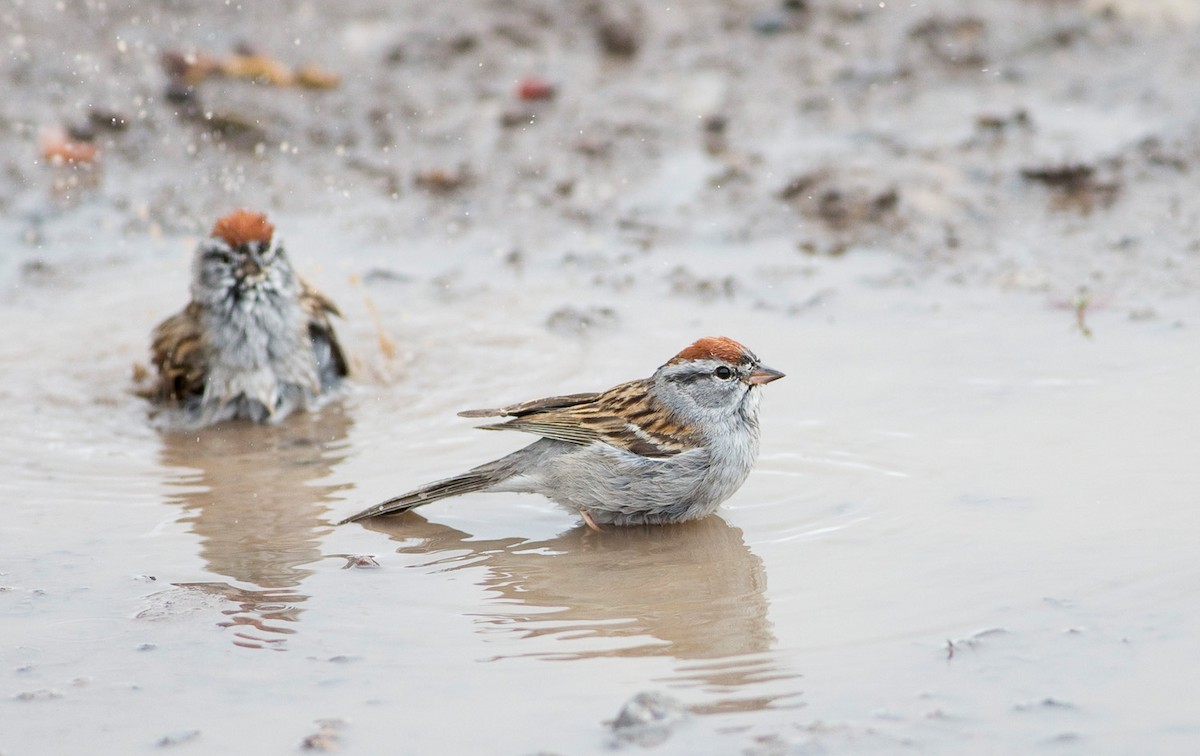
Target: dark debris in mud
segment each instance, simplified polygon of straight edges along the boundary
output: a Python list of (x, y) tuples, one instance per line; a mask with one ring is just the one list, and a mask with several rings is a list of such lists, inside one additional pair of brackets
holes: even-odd
[(1027, 703), (1017, 704), (1012, 709), (1017, 712), (1026, 712), (1042, 710), (1072, 710), (1076, 708), (1074, 704), (1050, 697), (1036, 701)]
[(609, 329), (614, 327), (621, 321), (615, 309), (599, 306), (586, 307), (564, 306), (551, 313), (546, 322), (546, 326), (550, 331), (566, 336), (577, 336), (599, 329)]
[(344, 720), (333, 718), (317, 720), (318, 727), (317, 731), (305, 737), (301, 742), (301, 750), (312, 751), (333, 751), (339, 748), (340, 739), (338, 733), (345, 725)]
[(1101, 180), (1096, 166), (1084, 164), (1064, 164), (1045, 167), (1028, 167), (1021, 170), (1022, 177), (1031, 182), (1041, 183), (1052, 190), (1052, 207), (1063, 210), (1074, 210), (1086, 215), (1097, 209), (1108, 208), (1118, 199), (1121, 185), (1115, 179)]
[(163, 736), (156, 741), (155, 745), (160, 748), (168, 748), (183, 745), (198, 740), (202, 734), (199, 730), (186, 730), (168, 734)]
[(911, 27), (908, 32), (909, 40), (920, 50), (923, 58), (954, 68), (976, 68), (984, 66), (988, 62), (987, 45), (988, 23), (978, 16), (964, 16), (952, 17), (932, 16)]
[(449, 194), (457, 191), (469, 185), (472, 181), (471, 171), (464, 165), (454, 169), (432, 168), (420, 171), (414, 176), (413, 182), (415, 187), (437, 194)]

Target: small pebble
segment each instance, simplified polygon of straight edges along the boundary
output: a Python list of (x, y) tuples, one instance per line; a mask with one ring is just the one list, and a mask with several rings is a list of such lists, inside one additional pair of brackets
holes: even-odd
[(532, 125), (536, 119), (536, 114), (526, 109), (507, 109), (501, 113), (499, 118), (501, 126), (505, 128), (512, 128), (520, 126)]
[(379, 564), (371, 555), (352, 555), (344, 557), (348, 560), (342, 569), (347, 569), (356, 568), (360, 569), (379, 568)]
[(640, 46), (640, 41), (637, 27), (632, 23), (609, 19), (601, 22), (596, 29), (596, 35), (602, 49), (607, 55), (619, 58), (631, 58), (636, 54)]
[(344, 721), (336, 718), (317, 720), (318, 731), (304, 738), (300, 746), (305, 750), (328, 751), (337, 749), (338, 740), (337, 731), (344, 726)]
[(687, 718), (687, 710), (679, 701), (668, 695), (654, 691), (646, 691), (636, 695), (625, 704), (612, 725), (612, 729), (619, 739), (633, 742), (643, 747), (652, 747), (665, 741), (670, 735), (673, 728)]
[(123, 131), (129, 126), (129, 118), (125, 115), (117, 111), (98, 108), (94, 108), (89, 111), (88, 116), (89, 123), (94, 127), (114, 131)]

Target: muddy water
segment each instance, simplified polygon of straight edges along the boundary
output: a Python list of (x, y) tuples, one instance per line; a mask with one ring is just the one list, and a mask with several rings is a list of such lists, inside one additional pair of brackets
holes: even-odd
[[(966, 751), (1180, 752), (1200, 738), (1192, 691), (1197, 603), (1194, 388), (1200, 365), (1190, 301), (1162, 300), (1157, 318), (1132, 319), (1118, 306), (1087, 311), (1083, 336), (1071, 311), (1037, 296), (910, 281), (887, 255), (808, 260), (779, 243), (748, 247), (738, 270), (742, 296), (712, 303), (661, 282), (663, 262), (720, 268), (719, 246), (595, 264), (634, 282), (611, 288), (556, 262), (517, 272), (501, 258), (478, 255), (404, 279), (382, 274), (374, 264), (385, 252), (367, 243), (335, 259), (293, 255), (346, 310), (345, 339), (358, 358), (359, 379), (340, 403), (269, 429), (234, 425), (187, 435), (152, 430), (142, 401), (128, 392), (129, 364), (143, 358), (148, 327), (182, 300), (188, 239), (170, 237), (58, 278), (16, 273), (2, 308), (12, 328), (3, 345), (4, 556), (0, 568), (0, 705), (4, 753), (155, 751), (156, 744), (187, 744), (198, 752), (289, 752), (320, 731), (349, 752), (592, 752), (639, 745), (616, 740), (606, 723), (634, 693), (656, 689), (680, 699), (691, 715), (656, 741), (667, 752)], [(396, 519), (335, 528), (330, 523), (378, 499), (513, 449), (525, 439), (473, 432), (455, 410), (559, 392), (596, 389), (649, 371), (692, 338), (713, 332), (739, 337), (789, 376), (765, 390), (762, 457), (754, 475), (716, 518), (677, 527), (594, 533), (538, 497), (483, 495), (444, 502)], [(583, 334), (561, 329), (563, 307), (611, 309)], [(305, 219), (279, 219), (305, 233)]]

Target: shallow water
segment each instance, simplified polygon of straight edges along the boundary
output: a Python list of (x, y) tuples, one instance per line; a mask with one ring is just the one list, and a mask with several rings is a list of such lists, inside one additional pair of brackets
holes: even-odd
[[(788, 265), (766, 244), (742, 276), (760, 301), (701, 308), (687, 295), (662, 298), (655, 327), (643, 328), (634, 313), (658, 288), (651, 259), (616, 266), (652, 283), (604, 294), (618, 321), (571, 338), (539, 326), (549, 311), (595, 297), (593, 281), (564, 278), (543, 297), (516, 296), (500, 261), (478, 261), (448, 283), (359, 278), (376, 249), (325, 266), (321, 283), (348, 311), (343, 337), (359, 357), (360, 378), (342, 402), (275, 427), (228, 426), (184, 435), (151, 430), (143, 402), (127, 391), (127, 364), (142, 357), (149, 325), (179, 301), (185, 274), (175, 259), (134, 255), (92, 273), (113, 285), (144, 265), (172, 282), (129, 299), (70, 284), (15, 289), (6, 316), (37, 319), (5, 342), (4, 461), (6, 518), (0, 691), (6, 753), (85, 751), (102, 732), (106, 750), (148, 751), (164, 738), (211, 750), (286, 752), (327, 724), (349, 752), (470, 750), (587, 752), (620, 746), (605, 724), (635, 692), (658, 689), (679, 698), (692, 713), (659, 747), (698, 752), (922, 749), (1020, 751), (1068, 746), (1089, 752), (1175, 751), (1198, 738), (1188, 667), (1196, 622), (1194, 383), (1200, 366), (1193, 330), (1170, 318), (1193, 305), (1165, 300), (1160, 318), (1134, 321), (1114, 308), (1089, 312), (1090, 339), (1076, 329), (1073, 314), (1032, 296), (896, 280), (884, 255)], [(378, 499), (514, 449), (524, 437), (474, 433), (453, 411), (558, 392), (597, 389), (649, 371), (692, 338), (713, 332), (741, 338), (788, 377), (764, 390), (762, 458), (749, 481), (715, 518), (682, 526), (593, 533), (537, 496), (479, 495), (435, 504), (409, 516), (334, 528), (330, 523)], [(380, 353), (366, 298), (401, 349), (392, 360)], [(761, 302), (805, 302), (824, 290), (822, 304), (793, 314)], [(552, 280), (545, 270), (522, 273), (522, 284)], [(379, 568), (345, 567), (366, 554)]]

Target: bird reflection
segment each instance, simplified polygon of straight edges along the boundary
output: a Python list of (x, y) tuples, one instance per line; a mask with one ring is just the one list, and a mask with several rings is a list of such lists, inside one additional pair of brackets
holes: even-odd
[(351, 422), (339, 406), (329, 406), (318, 413), (293, 416), (275, 427), (238, 422), (192, 432), (164, 434), (162, 455), (165, 465), (193, 470), (181, 475), (171, 483), (181, 491), (169, 498), (185, 511), (182, 518), (201, 539), (201, 554), (209, 571), (255, 587), (242, 589), (225, 582), (185, 583), (179, 587), (220, 595), (235, 605), (223, 612), (230, 618), (221, 625), (235, 628), (235, 644), (257, 648), (282, 647), (284, 637), (295, 631), (287, 625), (298, 621), (306, 596), (294, 590), (312, 572), (304, 566), (322, 558), (318, 539), (330, 530), (324, 515), (333, 493), (350, 485), (311, 485), (326, 476), (344, 456), (345, 441)]
[(670, 657), (678, 661), (672, 685), (701, 687), (717, 695), (719, 700), (702, 710), (753, 710), (775, 706), (795, 693), (746, 696), (771, 681), (796, 677), (780, 671), (770, 652), (774, 644), (765, 595), (766, 577), (762, 561), (746, 547), (742, 531), (716, 516), (677, 525), (613, 528), (597, 533), (581, 526), (542, 542), (517, 539), (475, 540), (468, 534), (410, 513), (366, 521), (364, 525), (402, 543), (397, 552), (435, 557), (424, 564), (447, 570), (484, 570), (478, 584), (490, 590), (504, 609), (478, 617), (482, 632), (512, 633), (523, 639), (552, 639), (563, 643), (563, 650), (547, 650), (546, 642), (524, 655), (556, 660), (575, 660), (602, 657)]

